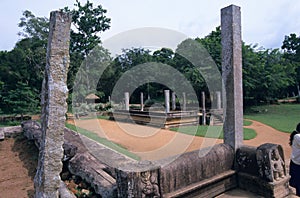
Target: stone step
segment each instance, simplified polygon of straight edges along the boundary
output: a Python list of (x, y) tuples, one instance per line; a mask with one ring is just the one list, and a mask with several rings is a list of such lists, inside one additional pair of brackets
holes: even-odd
[[(216, 198), (235, 198), (233, 197), (240, 198), (265, 198), (262, 196), (260, 196), (251, 192), (250, 192), (240, 189), (236, 188), (238, 189), (234, 189), (221, 194), (221, 195), (216, 196)], [(291, 194), (286, 198), (296, 198), (299, 197), (295, 195), (295, 191), (292, 187), (291, 189)]]

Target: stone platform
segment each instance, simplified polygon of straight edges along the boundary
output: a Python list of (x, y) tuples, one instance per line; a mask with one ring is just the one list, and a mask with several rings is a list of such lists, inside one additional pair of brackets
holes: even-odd
[(116, 110), (112, 115), (110, 118), (119, 121), (130, 122), (134, 122), (140, 124), (149, 125), (162, 128), (176, 127), (184, 125), (197, 125), (199, 122), (199, 116), (197, 112), (195, 111), (176, 111), (167, 113), (163, 112), (155, 112), (132, 110), (128, 111), (124, 110)]

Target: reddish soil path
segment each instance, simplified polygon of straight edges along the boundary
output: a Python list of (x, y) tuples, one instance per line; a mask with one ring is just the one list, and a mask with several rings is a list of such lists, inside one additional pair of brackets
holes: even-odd
[[(121, 145), (130, 151), (136, 154), (145, 160), (154, 160), (190, 151), (195, 150), (223, 142), (223, 140), (217, 139), (197, 137), (174, 132), (167, 130), (146, 126), (102, 120), (91, 119), (89, 120), (76, 120), (76, 126), (95, 132), (101, 137), (103, 137)], [(253, 123), (247, 128), (253, 128), (257, 133), (257, 137), (251, 140), (244, 141), (244, 144), (252, 146), (258, 146), (264, 143), (270, 143), (279, 144), (283, 146), (286, 161), (289, 161), (291, 149), (288, 144), (289, 134), (278, 131), (269, 126), (256, 121), (252, 121)]]
[(171, 131), (148, 126), (103, 120), (89, 119), (91, 120), (76, 120), (75, 122), (76, 126), (92, 131), (96, 133), (101, 137), (103, 137), (118, 144), (141, 157), (141, 159), (146, 160), (154, 160), (163, 158), (174, 155), (183, 153), (189, 151), (195, 150), (200, 148), (214, 145), (214, 144), (222, 142), (222, 140), (207, 138), (196, 137), (180, 133), (176, 133)]
[(0, 197), (7, 198), (22, 198), (33, 197), (34, 191), (33, 179), (36, 171), (37, 161), (37, 155), (38, 151), (32, 142), (27, 142), (29, 141), (25, 138), (16, 137), (15, 139), (11, 138), (6, 139), (0, 142), (0, 193), (1, 191)]
[(244, 141), (244, 144), (254, 146), (258, 146), (264, 143), (272, 143), (281, 145), (283, 147), (285, 160), (287, 162), (289, 162), (291, 152), (291, 148), (289, 145), (289, 138), (290, 134), (288, 133), (281, 132), (269, 126), (259, 122), (251, 120), (252, 124), (246, 127), (254, 129), (257, 133), (257, 136), (253, 139)]

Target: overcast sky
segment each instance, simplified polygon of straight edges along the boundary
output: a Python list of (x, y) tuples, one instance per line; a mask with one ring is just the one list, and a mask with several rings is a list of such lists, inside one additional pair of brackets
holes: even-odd
[[(100, 36), (104, 40), (124, 31), (136, 28), (149, 27), (158, 27), (171, 29), (182, 33), (192, 38), (203, 37), (220, 25), (220, 9), (229, 5), (234, 4), (241, 7), (242, 17), (242, 39), (248, 44), (257, 44), (265, 48), (280, 48), (285, 35), (292, 33), (299, 35), (300, 29), (300, 0), (209, 0), (127, 0), (89, 0), (96, 5), (101, 4), (104, 8), (108, 10), (107, 16), (111, 18), (111, 28)], [(20, 20), (23, 11), (29, 10), (37, 16), (45, 16), (49, 18), (50, 12), (66, 6), (73, 8), (74, 0), (1, 0), (0, 13), (1, 35), (0, 50), (11, 50), (20, 38), (16, 35), (20, 30), (17, 25)]]

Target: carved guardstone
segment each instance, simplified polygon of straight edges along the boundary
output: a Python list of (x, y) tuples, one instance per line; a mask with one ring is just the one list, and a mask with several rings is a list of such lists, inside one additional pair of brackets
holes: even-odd
[(161, 193), (159, 181), (159, 174), (160, 168), (154, 165), (148, 161), (142, 161), (137, 163), (127, 164), (117, 169), (116, 170), (116, 176), (118, 192), (118, 197), (127, 197), (156, 198), (161, 198)]
[(256, 147), (244, 146), (237, 150), (238, 177), (239, 187), (242, 189), (256, 193), (265, 197), (274, 197), (278, 198), (285, 197), (289, 194), (289, 184), (288, 184), (290, 177), (286, 171), (284, 159), (284, 155), (283, 150), (281, 146), (276, 144), (267, 143), (255, 148)]
[(259, 169), (259, 176), (263, 179), (269, 182), (279, 181), (279, 180), (283, 179), (286, 175), (286, 173), (283, 150), (281, 146), (279, 145), (267, 143), (258, 147), (256, 155), (257, 155), (257, 161)]
[(42, 115), (41, 119), (42, 129), (42, 139), (40, 145), (39, 159), (37, 171), (34, 181), (35, 187), (35, 197), (40, 198), (59, 198), (59, 189), (61, 181), (60, 175), (59, 175), (62, 170), (63, 148), (64, 138), (65, 116), (67, 109), (67, 105), (66, 100), (68, 91), (66, 83), (67, 79), (67, 73), (69, 65), (69, 49), (70, 35), (71, 15), (58, 11), (53, 11), (50, 16), (50, 27), (47, 50), (47, 62), (45, 70), (45, 75), (42, 90), (42, 98), (41, 102), (42, 108)]

